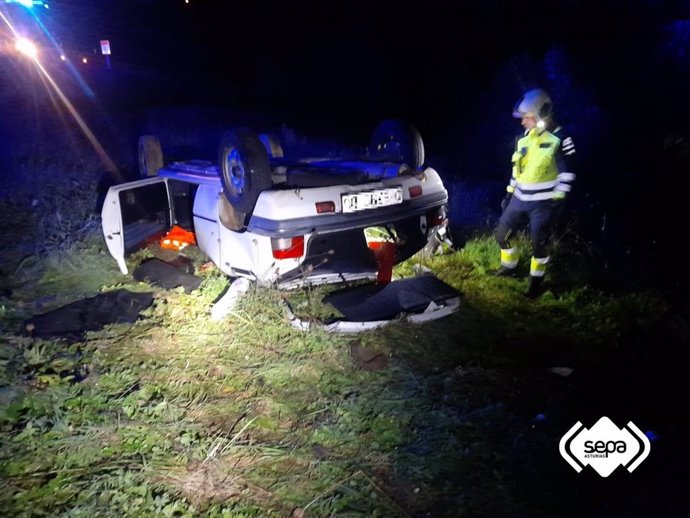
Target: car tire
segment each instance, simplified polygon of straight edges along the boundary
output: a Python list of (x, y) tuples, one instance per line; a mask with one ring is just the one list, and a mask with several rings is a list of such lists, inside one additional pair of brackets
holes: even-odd
[(224, 133), (219, 147), (218, 158), (218, 167), (224, 195), (236, 211), (249, 215), (253, 210), (260, 193), (272, 186), (271, 170), (267, 151), (259, 137), (251, 130), (244, 128), (237, 128)]
[(284, 152), (280, 141), (277, 136), (270, 134), (263, 133), (259, 134), (259, 138), (265, 147), (270, 158), (284, 158)]
[(162, 149), (159, 139), (154, 135), (143, 135), (139, 138), (138, 147), (139, 171), (141, 178), (151, 177), (155, 176), (164, 165)]
[(370, 142), (369, 157), (382, 161), (401, 162), (417, 170), (424, 164), (425, 154), (423, 141), (417, 129), (409, 122), (399, 119), (390, 119), (382, 122), (375, 128)]

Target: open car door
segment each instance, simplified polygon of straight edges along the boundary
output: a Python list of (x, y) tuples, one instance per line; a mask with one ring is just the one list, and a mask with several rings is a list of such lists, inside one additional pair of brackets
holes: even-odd
[(145, 179), (126, 183), (111, 187), (106, 196), (101, 214), (102, 220), (102, 228), (106, 244), (111, 255), (116, 261), (122, 273), (127, 275), (128, 271), (125, 260), (125, 254), (140, 248), (143, 243), (162, 237), (171, 228), (171, 212), (166, 179), (158, 177)]

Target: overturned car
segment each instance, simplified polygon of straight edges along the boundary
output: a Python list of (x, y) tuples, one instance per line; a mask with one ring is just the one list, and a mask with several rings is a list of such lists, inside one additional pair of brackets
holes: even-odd
[(445, 207), (449, 198), (439, 175), (434, 169), (424, 166), (424, 146), (418, 131), (406, 121), (390, 120), (381, 123), (374, 131), (366, 155), (356, 158), (286, 158), (276, 138), (244, 128), (231, 129), (222, 136), (216, 161), (194, 160), (164, 164), (160, 143), (154, 135), (142, 136), (139, 143), (139, 165), (143, 179), (110, 187), (102, 211), (102, 227), (108, 249), (124, 274), (129, 273), (124, 256), (163, 236), (175, 225), (193, 233), (199, 248), (227, 275), (287, 289), (309, 284), (335, 283), (380, 277), (381, 268), (388, 268), (418, 252), (445, 223)]

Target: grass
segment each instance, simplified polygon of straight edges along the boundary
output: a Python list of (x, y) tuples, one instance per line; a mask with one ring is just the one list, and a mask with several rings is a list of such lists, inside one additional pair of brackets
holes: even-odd
[[(584, 509), (563, 465), (538, 455), (545, 446), (551, 449), (576, 416), (566, 411), (577, 407), (571, 382), (548, 372), (549, 367), (570, 366), (579, 373), (607, 361), (613, 355), (624, 360), (634, 357), (636, 348), (625, 345), (630, 336), (650, 334), (667, 309), (651, 292), (610, 295), (585, 285), (568, 285), (568, 272), (554, 275), (555, 288), (533, 303), (522, 296), (526, 280), (494, 278), (489, 274), (497, 265), (498, 248), (489, 237), (477, 236), (457, 252), (431, 257), (415, 257), (395, 269), (395, 276), (409, 276), (420, 261), (464, 294), (460, 312), (439, 322), (419, 326), (400, 324), (357, 336), (332, 335), (317, 329), (307, 333), (294, 330), (287, 321), (283, 294), (267, 289), (252, 288), (226, 320), (212, 322), (208, 310), (229, 282), (218, 270), (205, 271), (202, 286), (192, 293), (159, 290), (121, 275), (95, 238), (63, 250), (58, 261), (48, 258), (15, 269), (12, 297), (2, 298), (0, 349), (0, 507), (7, 516), (198, 516), (239, 517), (417, 516), (424, 512), (437, 516), (553, 515), (562, 499), (573, 498), (573, 512)], [(135, 324), (112, 324), (73, 344), (20, 336), (22, 319), (70, 301), (114, 288), (156, 291), (155, 302)], [(292, 293), (291, 303), (316, 320), (330, 317), (333, 311), (319, 303), (324, 288)], [(370, 371), (358, 368), (350, 353), (353, 343), (387, 357), (387, 368)], [(524, 237), (518, 244), (526, 252)]]

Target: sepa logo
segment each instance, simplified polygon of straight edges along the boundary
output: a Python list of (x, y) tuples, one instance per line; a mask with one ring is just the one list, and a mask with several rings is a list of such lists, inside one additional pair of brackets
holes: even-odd
[(586, 465), (590, 465), (601, 477), (608, 477), (619, 465), (623, 465), (630, 472), (637, 468), (649, 454), (650, 448), (650, 443), (647, 437), (630, 421), (624, 428), (619, 428), (607, 417), (602, 417), (589, 430), (579, 421), (564, 435), (559, 444), (559, 449), (562, 456), (577, 472), (581, 472)]

